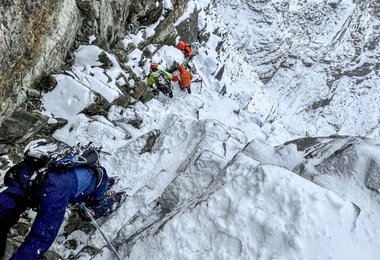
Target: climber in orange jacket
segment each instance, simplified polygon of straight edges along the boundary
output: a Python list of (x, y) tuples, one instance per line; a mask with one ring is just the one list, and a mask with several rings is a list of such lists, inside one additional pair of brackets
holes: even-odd
[(185, 90), (186, 89), (189, 94), (191, 94), (191, 90), (190, 85), (191, 85), (191, 81), (193, 77), (192, 73), (186, 70), (184, 65), (182, 64), (178, 67), (178, 71), (181, 73), (177, 76), (174, 76), (172, 80), (175, 81), (179, 81), (179, 83), (181, 90)]
[(185, 57), (189, 59), (190, 60), (192, 59), (193, 55), (193, 53), (191, 49), (189, 44), (183, 41), (179, 41), (178, 44), (178, 48), (184, 53)]

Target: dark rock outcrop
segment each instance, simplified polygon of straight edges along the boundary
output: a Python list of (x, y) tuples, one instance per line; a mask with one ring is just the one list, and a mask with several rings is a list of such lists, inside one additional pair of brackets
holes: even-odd
[(4, 119), (2, 127), (0, 129), (0, 143), (19, 143), (24, 141), (31, 135), (36, 132), (41, 128), (47, 123), (47, 118), (39, 114), (33, 113), (29, 113), (21, 109), (18, 109), (13, 112), (10, 117)]
[[(378, 156), (380, 149), (379, 143), (365, 138), (345, 136), (332, 136), (328, 137), (303, 138), (292, 141), (286, 143), (286, 145), (296, 144), (298, 151), (302, 153), (304, 160), (298, 163), (294, 170), (299, 175), (329, 189), (331, 185), (337, 187), (341, 186), (342, 190), (334, 190), (339, 194), (343, 194), (348, 191), (343, 190), (344, 184), (347, 180), (353, 179), (357, 181), (358, 187), (364, 186), (368, 189), (367, 192), (373, 191), (380, 193), (380, 162)], [(336, 179), (335, 183), (328, 182)]]

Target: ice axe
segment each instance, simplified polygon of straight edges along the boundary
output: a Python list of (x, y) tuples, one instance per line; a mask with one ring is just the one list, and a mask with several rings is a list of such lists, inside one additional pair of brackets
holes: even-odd
[(106, 237), (102, 230), (101, 230), (99, 225), (96, 221), (92, 215), (91, 210), (86, 207), (84, 203), (81, 203), (79, 206), (86, 214), (91, 220), (91, 222), (101, 234), (104, 239), (108, 245), (111, 250), (114, 254), (118, 260), (121, 260), (121, 258), (114, 247), (113, 246), (110, 242)]

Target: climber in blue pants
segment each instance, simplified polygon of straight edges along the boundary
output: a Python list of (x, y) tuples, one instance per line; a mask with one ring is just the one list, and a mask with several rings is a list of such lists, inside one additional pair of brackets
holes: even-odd
[(6, 189), (0, 193), (0, 259), (4, 256), (6, 244), (7, 235), (11, 227), (17, 223), (22, 213), (28, 208), (32, 208), (37, 210), (37, 214), (31, 229), (25, 240), (14, 254), (11, 259), (15, 260), (34, 259), (41, 259), (54, 241), (64, 218), (65, 211), (69, 204), (73, 204), (81, 202), (90, 202), (92, 211), (95, 219), (112, 211), (112, 207), (124, 197), (124, 192), (112, 193), (112, 196), (108, 196), (107, 192), (115, 179), (108, 177), (105, 169), (99, 165), (98, 167), (82, 166), (78, 165), (67, 169), (61, 168), (54, 168), (50, 170), (38, 182), (38, 184), (32, 183), (32, 176), (42, 165), (36, 164), (32, 161), (25, 160), (14, 166), (8, 171), (4, 182)]

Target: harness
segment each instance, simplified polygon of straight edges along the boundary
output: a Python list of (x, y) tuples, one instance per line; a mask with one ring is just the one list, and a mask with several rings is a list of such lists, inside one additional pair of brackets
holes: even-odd
[(96, 189), (97, 188), (99, 188), (103, 182), (104, 178), (105, 180), (106, 173), (105, 169), (103, 167), (99, 166), (97, 167), (93, 167), (89, 168), (93, 173), (94, 174), (96, 175), (97, 179)]
[(95, 188), (93, 192), (84, 199), (87, 203), (91, 204), (92, 202), (96, 204), (98, 201), (103, 199), (104, 198), (104, 194), (106, 191), (108, 187), (108, 176), (106, 171), (104, 167), (100, 166), (91, 166), (87, 168), (87, 169), (95, 175), (97, 180)]

